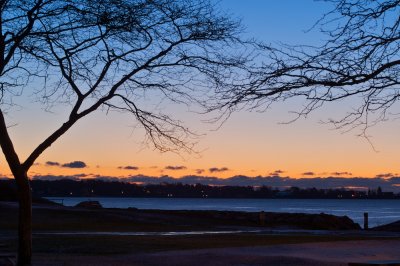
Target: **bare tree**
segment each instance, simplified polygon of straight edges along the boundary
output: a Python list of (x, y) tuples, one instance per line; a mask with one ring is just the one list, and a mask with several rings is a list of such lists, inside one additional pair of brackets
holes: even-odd
[[(399, 29), (400, 19), (400, 0), (326, 0), (334, 5), (334, 9), (328, 13), (314, 25), (313, 30), (318, 29), (324, 34), (326, 41), (323, 45), (314, 47), (302, 45), (295, 46), (283, 45), (276, 47), (261, 45), (266, 57), (262, 65), (249, 76), (249, 83), (237, 84), (237, 89), (221, 90), (222, 107), (232, 110), (244, 105), (251, 108), (264, 108), (277, 101), (284, 100), (294, 97), (303, 97), (305, 101), (304, 109), (298, 111), (298, 117), (305, 116), (327, 102), (335, 102), (350, 97), (354, 98), (353, 109), (342, 117), (329, 120), (338, 128), (349, 130), (355, 128), (361, 128), (361, 135), (365, 135), (368, 127), (399, 113), (397, 109), (400, 97), (400, 33)], [(221, 101), (214, 106), (221, 107)]]
[[(19, 232), (18, 265), (26, 265), (31, 263), (32, 228), (31, 194), (28, 171), (38, 157), (78, 121), (89, 114), (101, 108), (113, 109), (131, 113), (144, 129), (150, 141), (159, 149), (163, 151), (190, 149), (186, 137), (190, 133), (184, 125), (165, 114), (152, 110), (147, 110), (141, 99), (147, 95), (155, 101), (169, 101), (175, 103), (206, 103), (205, 96), (212, 95), (213, 89), (227, 86), (227, 80), (234, 80), (243, 69), (247, 59), (242, 50), (245, 43), (238, 38), (240, 31), (239, 23), (218, 12), (208, 0), (95, 0), (2, 0), (0, 4), (0, 75), (1, 97), (0, 124), (0, 145), (17, 184), (19, 203)], [(7, 113), (13, 111), (12, 98), (20, 95), (21, 89), (32, 91), (43, 104), (50, 106), (61, 102), (70, 104), (70, 111), (67, 119), (53, 132), (37, 146), (25, 160), (20, 159), (9, 134), (6, 121)]]

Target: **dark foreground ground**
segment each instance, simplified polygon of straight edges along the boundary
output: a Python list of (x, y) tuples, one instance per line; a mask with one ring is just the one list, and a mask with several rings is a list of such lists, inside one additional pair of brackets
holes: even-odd
[[(261, 221), (258, 213), (215, 212), (211, 211), (167, 211), (147, 210), (91, 209), (64, 207), (55, 205), (35, 204), (33, 212), (34, 218), (33, 224), (34, 230), (33, 243), (34, 265), (346, 265), (351, 261), (386, 260), (400, 259), (398, 248), (400, 244), (400, 236), (397, 232), (364, 231), (359, 229), (347, 220), (323, 215), (316, 216), (280, 214), (265, 214), (265, 221)], [(13, 256), (16, 246), (17, 207), (15, 203), (0, 203), (0, 254)], [(0, 257), (0, 265), (6, 264), (6, 260)]]

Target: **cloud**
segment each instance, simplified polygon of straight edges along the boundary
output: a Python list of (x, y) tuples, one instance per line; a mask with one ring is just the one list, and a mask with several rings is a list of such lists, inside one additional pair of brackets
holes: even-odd
[(135, 166), (121, 166), (119, 167), (118, 168), (118, 169), (131, 170), (139, 170), (139, 167)]
[(167, 166), (163, 169), (168, 170), (175, 170), (173, 171), (178, 170), (184, 170), (188, 168), (185, 166)]
[(62, 164), (62, 167), (69, 168), (86, 168), (87, 166), (85, 162), (81, 161), (73, 161), (73, 162)]
[(92, 174), (86, 174), (83, 173), (79, 174), (73, 175), (80, 178), (92, 176)]
[(281, 174), (285, 172), (286, 171), (280, 170), (276, 170), (268, 175), (273, 176), (279, 176)]
[(373, 189), (380, 187), (385, 191), (392, 191), (398, 193), (400, 192), (400, 177), (382, 178), (350, 177), (345, 178), (341, 177), (319, 177), (295, 178), (275, 176), (256, 176), (252, 177), (240, 175), (227, 178), (222, 178), (206, 176), (192, 175), (184, 176), (179, 178), (175, 178), (167, 175), (159, 176), (153, 176), (137, 175), (121, 178), (110, 176), (92, 175), (78, 174), (68, 176), (58, 175), (34, 175), (32, 179), (51, 180), (67, 179), (80, 180), (89, 176), (97, 180), (129, 182), (143, 184), (178, 183), (194, 185), (199, 184), (222, 186), (255, 186), (253, 187), (266, 186), (281, 189), (285, 189), (290, 187), (328, 189), (358, 189), (362, 190)]
[(350, 172), (332, 172), (331, 175), (336, 176), (346, 176), (344, 175), (349, 176), (350, 176), (353, 174)]
[(390, 178), (396, 176), (396, 174), (388, 173), (380, 173), (382, 174), (378, 174), (374, 177), (379, 178)]
[(225, 167), (217, 168), (219, 167), (212, 167), (208, 169), (210, 173), (217, 173), (222, 172), (229, 171), (229, 168)]
[(108, 176), (100, 175), (96, 174), (98, 175), (91, 175), (93, 176), (95, 180), (100, 180), (108, 182), (123, 182), (127, 180), (123, 178), (113, 177), (115, 176)]
[(52, 161), (48, 161), (44, 164), (47, 166), (60, 166), (60, 163)]
[(196, 169), (196, 174), (201, 174), (205, 172), (205, 170), (203, 169)]
[(58, 162), (52, 161), (48, 161), (44, 164), (47, 166), (60, 166), (66, 168), (86, 168), (87, 166), (85, 162), (81, 161), (75, 161), (68, 163), (61, 164)]
[(79, 180), (83, 177), (84, 177), (83, 174), (79, 174), (77, 175), (71, 175), (67, 176), (63, 175), (36, 175), (31, 178), (34, 180), (39, 180), (50, 181), (66, 179), (78, 181)]
[(223, 180), (216, 177), (209, 177), (199, 176), (193, 175), (176, 178), (166, 175), (161, 176), (157, 177), (153, 176), (137, 175), (133, 176), (121, 179), (126, 182), (131, 182), (147, 184), (173, 183), (192, 184), (219, 184), (220, 180)]
[(304, 172), (300, 175), (307, 176), (314, 176), (315, 174), (315, 173), (311, 171), (306, 171), (308, 172)]

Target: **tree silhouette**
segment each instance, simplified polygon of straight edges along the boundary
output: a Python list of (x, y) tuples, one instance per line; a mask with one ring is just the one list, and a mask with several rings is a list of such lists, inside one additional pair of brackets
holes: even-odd
[[(38, 157), (78, 121), (101, 107), (130, 113), (144, 129), (149, 140), (161, 151), (182, 150), (192, 148), (185, 138), (191, 133), (182, 123), (163, 113), (145, 109), (141, 100), (148, 95), (155, 101), (169, 101), (175, 103), (197, 103), (201, 105), (208, 102), (206, 96), (212, 96), (214, 88), (224, 88), (244, 69), (247, 58), (242, 49), (246, 44), (239, 39), (240, 27), (239, 23), (220, 13), (206, 0), (185, 1), (177, 0), (84, 0), (80, 1), (64, 0), (2, 0), (0, 4), (0, 75), (1, 97), (0, 124), (0, 145), (17, 184), (19, 207), (19, 232), (18, 265), (31, 264), (31, 194), (28, 171)], [(35, 99), (50, 107), (59, 103), (69, 103), (71, 107), (67, 119), (32, 151), (25, 160), (20, 160), (8, 132), (7, 115), (13, 111), (13, 98), (20, 95), (22, 89), (29, 90)]]
[[(334, 9), (325, 15), (314, 25), (313, 29), (318, 28), (325, 36), (325, 42), (320, 46), (307, 46), (303, 45), (293, 46), (286, 45), (276, 46), (261, 45), (267, 58), (259, 68), (253, 71), (248, 84), (242, 84), (233, 90), (222, 91), (223, 107), (232, 110), (243, 104), (252, 108), (264, 107), (280, 100), (286, 100), (293, 97), (300, 97), (306, 100), (304, 107), (298, 111), (298, 117), (306, 116), (312, 111), (321, 107), (324, 103), (333, 102), (352, 97), (353, 109), (340, 118), (330, 121), (338, 128), (346, 130), (357, 128), (361, 129), (361, 135), (365, 135), (368, 128), (398, 112), (391, 112), (398, 104), (400, 97), (400, 81), (399, 77), (400, 63), (400, 46), (399, 23), (400, 1), (394, 0), (326, 0), (334, 5)], [(215, 105), (221, 107), (221, 101)]]

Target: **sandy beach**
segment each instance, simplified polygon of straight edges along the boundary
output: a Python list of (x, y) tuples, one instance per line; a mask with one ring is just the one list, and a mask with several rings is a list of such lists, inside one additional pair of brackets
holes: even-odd
[(400, 240), (363, 240), (358, 241), (321, 242), (296, 244), (287, 244), (266, 246), (248, 247), (224, 248), (189, 250), (180, 250), (131, 255), (127, 254), (104, 256), (63, 255), (61, 254), (37, 254), (34, 258), (34, 265), (149, 265), (166, 265), (170, 266), (175, 265), (179, 266), (190, 265), (196, 266), (209, 265), (221, 266), (230, 265), (299, 265), (344, 266), (351, 262), (362, 262), (382, 260), (400, 260), (400, 256), (398, 250), (400, 244)]

